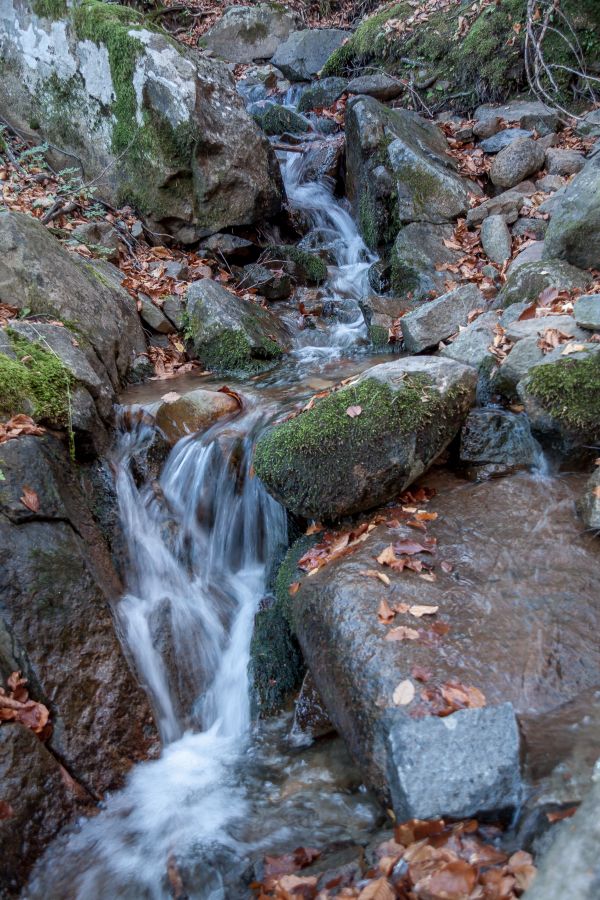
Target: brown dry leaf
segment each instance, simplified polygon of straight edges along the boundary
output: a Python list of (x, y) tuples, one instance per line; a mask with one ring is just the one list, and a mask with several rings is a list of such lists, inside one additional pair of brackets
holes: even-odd
[(292, 582), (288, 588), (288, 592), (290, 596), (294, 596), (298, 591), (300, 587), (300, 582)]
[(391, 544), (385, 548), (377, 558), (377, 562), (383, 565), (389, 565), (396, 560), (393, 546)]
[(550, 823), (554, 823), (573, 816), (577, 810), (579, 806), (573, 806), (566, 809), (556, 811), (548, 812), (546, 814), (546, 818)]
[(430, 672), (423, 667), (418, 665), (414, 665), (411, 672), (413, 678), (423, 683), (425, 683), (430, 680), (432, 676)]
[(392, 698), (395, 705), (400, 706), (405, 706), (411, 703), (415, 696), (415, 688), (413, 682), (409, 679), (405, 679), (396, 686)]
[(440, 606), (422, 605), (414, 605), (409, 608), (408, 612), (415, 617), (420, 618), (426, 615), (433, 615), (438, 612)]
[(440, 690), (443, 698), (453, 711), (458, 709), (469, 708), (480, 708), (485, 707), (486, 703), (485, 695), (476, 687), (464, 685), (457, 681), (452, 681), (441, 685)]
[(243, 397), (239, 393), (225, 385), (218, 389), (218, 391), (232, 397), (237, 403), (240, 409), (244, 409), (244, 404)]
[(394, 620), (395, 616), (395, 612), (390, 606), (386, 599), (382, 599), (379, 605), (377, 614), (379, 621), (383, 624), (388, 624)]
[(456, 859), (448, 862), (442, 867), (426, 876), (415, 885), (415, 893), (419, 896), (427, 896), (441, 900), (466, 900), (471, 893), (477, 881), (477, 870), (464, 860)]
[(367, 577), (376, 578), (388, 587), (391, 583), (390, 579), (385, 573), (370, 569), (368, 570), (361, 570), (359, 573), (360, 576)]
[(361, 892), (358, 896), (358, 900), (394, 900), (395, 893), (389, 881), (383, 877), (370, 882)]
[(390, 641), (417, 640), (419, 637), (419, 632), (412, 628), (405, 626), (398, 626), (392, 629), (385, 635), (385, 640)]
[(533, 864), (533, 860), (531, 855), (524, 851), (517, 851), (508, 860), (508, 868), (515, 878), (517, 887), (522, 891), (527, 891), (532, 884), (537, 873), (537, 869)]
[(321, 523), (312, 523), (307, 529), (305, 533), (308, 536), (322, 532), (324, 529)]
[(35, 513), (39, 512), (40, 508), (40, 501), (36, 491), (24, 484), (23, 489), (23, 494), (20, 499), (20, 502), (31, 511)]
[(396, 612), (400, 614), (403, 614), (407, 613), (410, 607), (409, 604), (408, 604), (402, 602), (395, 604), (394, 608)]
[(37, 425), (30, 417), (23, 414), (18, 414), (5, 423), (0, 423), (0, 444), (23, 435), (44, 435), (45, 429)]
[(432, 544), (426, 545), (416, 542), (408, 540), (398, 542), (393, 545), (393, 552), (409, 556), (424, 552), (430, 554), (434, 552)]
[(0, 821), (5, 820), (10, 818), (14, 815), (14, 811), (12, 806), (8, 803), (6, 801), (0, 800)]
[(443, 572), (448, 574), (452, 572), (454, 568), (452, 564), (446, 561), (442, 561), (440, 566)]
[(354, 405), (347, 408), (346, 413), (349, 417), (354, 418), (359, 416), (362, 412), (362, 407), (358, 405)]

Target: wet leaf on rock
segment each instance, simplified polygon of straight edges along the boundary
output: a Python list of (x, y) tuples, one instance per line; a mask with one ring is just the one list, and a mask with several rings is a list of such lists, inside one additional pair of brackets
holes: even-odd
[(359, 405), (354, 405), (347, 408), (346, 413), (349, 417), (354, 418), (359, 416), (362, 412), (362, 407)]
[(433, 615), (438, 612), (440, 606), (420, 605), (414, 605), (409, 608), (408, 612), (415, 617), (420, 618), (426, 615)]
[(21, 496), (20, 501), (26, 508), (35, 513), (39, 512), (40, 508), (40, 501), (36, 491), (24, 484), (23, 491), (23, 495)]
[(383, 624), (388, 624), (394, 620), (395, 616), (395, 612), (390, 606), (386, 599), (382, 599), (379, 605), (378, 610), (378, 617), (379, 621)]
[(396, 686), (392, 698), (395, 705), (400, 706), (405, 706), (411, 703), (415, 696), (415, 689), (414, 685), (410, 679), (405, 679)]
[(398, 626), (388, 631), (385, 637), (385, 641), (392, 641), (415, 640), (419, 639), (419, 632), (412, 628), (404, 626)]

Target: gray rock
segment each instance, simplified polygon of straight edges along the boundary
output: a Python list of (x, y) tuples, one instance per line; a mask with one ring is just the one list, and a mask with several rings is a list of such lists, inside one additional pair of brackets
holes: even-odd
[(597, 468), (592, 475), (586, 484), (584, 492), (578, 504), (578, 510), (587, 529), (594, 531), (600, 532), (600, 468)]
[(285, 41), (298, 26), (298, 18), (290, 11), (275, 4), (266, 3), (255, 6), (234, 6), (226, 9), (222, 17), (201, 39), (200, 46), (210, 49), (217, 56), (234, 63), (250, 63), (258, 59), (268, 59), (272, 57), (281, 43)]
[(600, 294), (586, 295), (579, 297), (575, 303), (574, 310), (574, 317), (577, 324), (582, 328), (593, 330), (600, 330)]
[(583, 120), (578, 123), (576, 129), (577, 133), (583, 135), (600, 136), (600, 109), (596, 109), (591, 111), (584, 116)]
[(346, 79), (335, 77), (328, 77), (315, 82), (303, 92), (297, 107), (299, 112), (305, 112), (319, 108), (326, 108), (332, 105), (341, 95), (347, 88), (348, 83)]
[(199, 358), (207, 367), (220, 371), (234, 371), (253, 372), (272, 367), (281, 356), (289, 341), (287, 330), (271, 312), (249, 301), (242, 300), (214, 281), (203, 279), (190, 285), (187, 295), (187, 311), (190, 340)]
[(518, 341), (493, 374), (491, 380), (491, 386), (492, 390), (510, 399), (514, 399), (518, 383), (524, 378), (531, 369), (542, 362), (544, 358), (543, 352), (538, 345), (538, 335), (524, 338)]
[(498, 132), (492, 136), (486, 139), (481, 142), (481, 149), (488, 154), (496, 154), (511, 144), (516, 140), (520, 138), (532, 138), (533, 132), (518, 128), (509, 128)]
[[(256, 472), (270, 492), (294, 513), (310, 518), (334, 519), (372, 508), (394, 497), (424, 471), (454, 436), (473, 401), (477, 376), (474, 370), (449, 359), (426, 357), (407, 357), (374, 367), (363, 372), (358, 381), (319, 401), (315, 407), (288, 421), (270, 428), (261, 435), (256, 446), (254, 463)], [(360, 406), (360, 413), (352, 418), (346, 411), (353, 406)]]
[(302, 686), (295, 704), (292, 734), (308, 736), (313, 739), (329, 734), (335, 731), (315, 685), (311, 674), (307, 671)]
[(324, 142), (309, 153), (302, 156), (301, 179), (307, 181), (318, 181), (324, 178), (329, 178), (336, 182), (340, 173), (345, 151), (345, 142), (343, 134), (338, 137)]
[(512, 225), (511, 232), (514, 237), (527, 235), (537, 241), (543, 241), (547, 230), (548, 222), (543, 219), (524, 217), (519, 219)]
[(209, 253), (213, 255), (218, 259), (225, 257), (226, 259), (239, 260), (246, 259), (256, 252), (256, 246), (250, 241), (237, 235), (225, 234), (214, 234), (202, 243), (199, 249), (203, 253)]
[[(59, 23), (38, 15), (29, 3), (7, 0), (6, 15), (0, 19), (0, 43), (3, 48), (3, 114), (30, 133), (35, 118), (37, 139), (59, 146), (82, 162), (85, 182), (94, 178), (97, 195), (115, 206), (130, 202), (145, 218), (153, 232), (166, 232), (185, 244), (224, 228), (264, 221), (281, 209), (282, 184), (276, 157), (264, 135), (246, 112), (225, 64), (189, 50), (156, 30), (156, 24), (133, 9), (129, 14), (106, 4), (101, 29), (89, 17), (64, 14)], [(114, 48), (103, 43), (99, 33), (113, 34), (113, 27), (130, 40), (131, 66), (119, 73), (126, 83), (115, 85)], [(74, 158), (57, 155), (58, 167), (72, 166)]]
[(557, 190), (537, 208), (537, 212), (552, 217), (559, 206), (561, 199), (564, 195), (566, 190), (566, 185)]
[(177, 295), (170, 295), (163, 301), (162, 310), (164, 314), (173, 325), (177, 331), (181, 331), (185, 323), (185, 304), (182, 298)]
[(528, 420), (524, 415), (518, 415), (502, 409), (480, 408), (471, 411), (461, 431), (460, 450), (460, 460), (474, 469), (476, 474), (485, 476), (493, 474), (509, 474), (518, 469), (529, 468), (535, 465), (540, 457), (540, 448), (532, 435)]
[(510, 264), (507, 270), (508, 277), (514, 272), (527, 263), (538, 262), (542, 260), (544, 248), (544, 241), (536, 241), (523, 249), (513, 260)]
[(71, 237), (77, 241), (93, 248), (100, 248), (103, 252), (104, 258), (111, 262), (118, 262), (119, 258), (119, 252), (123, 245), (118, 233), (114, 227), (108, 222), (104, 221), (98, 222), (91, 222), (79, 225), (71, 232)]
[[(47, 315), (67, 323), (78, 332), (92, 350), (97, 362), (93, 367), (97, 373), (103, 370), (113, 388), (118, 389), (136, 355), (145, 351), (145, 341), (133, 299), (121, 286), (120, 272), (108, 263), (89, 263), (70, 253), (36, 220), (23, 214), (0, 210), (0, 292), (13, 305), (37, 315)], [(117, 273), (114, 281), (108, 272)]]
[(487, 217), (483, 222), (481, 228), (481, 241), (483, 249), (489, 259), (501, 265), (511, 257), (512, 251), (512, 243), (511, 236), (505, 221), (501, 215), (493, 215)]
[(499, 117), (512, 125), (516, 124), (524, 129), (535, 131), (542, 136), (556, 131), (558, 127), (558, 113), (539, 101), (516, 100), (500, 106), (491, 104), (481, 105), (475, 112), (474, 116), (477, 121), (485, 121), (495, 117)]
[[(541, 292), (548, 287), (554, 287), (560, 290), (585, 289), (591, 281), (589, 274), (559, 259), (547, 259), (539, 262), (530, 262), (513, 271), (507, 280), (497, 299), (498, 304), (505, 307), (524, 300), (537, 300)], [(544, 249), (547, 256), (547, 241)]]
[(519, 341), (525, 338), (535, 336), (542, 337), (548, 329), (556, 329), (579, 340), (585, 340), (586, 333), (579, 328), (574, 318), (569, 315), (553, 315), (537, 318), (526, 319), (522, 321), (505, 322), (503, 317), (502, 323), (505, 328), (507, 339), (514, 341)]
[(411, 353), (418, 353), (436, 345), (458, 331), (459, 327), (467, 324), (468, 315), (476, 309), (485, 307), (485, 301), (481, 293), (475, 285), (469, 284), (456, 288), (433, 301), (423, 303), (402, 318), (402, 332), (405, 349)]
[(470, 209), (467, 214), (467, 224), (472, 227), (482, 223), (487, 216), (496, 215), (501, 215), (508, 224), (516, 222), (524, 202), (523, 194), (516, 190), (510, 190), (502, 193), (485, 201), (477, 206)]
[(574, 816), (561, 824), (561, 829), (546, 855), (539, 861), (538, 872), (532, 887), (525, 893), (526, 900), (594, 900), (600, 895), (600, 858), (598, 851), (600, 839), (600, 768), (597, 764), (593, 787)]
[(543, 149), (538, 146), (536, 142), (528, 138), (519, 138), (499, 152), (495, 158), (490, 171), (490, 178), (494, 185), (504, 189), (508, 189), (518, 184), (541, 169), (544, 164), (545, 155)]
[(243, 270), (243, 276), (239, 283), (240, 287), (246, 290), (254, 288), (268, 300), (275, 301), (289, 298), (292, 292), (292, 281), (290, 275), (284, 272), (280, 273), (275, 272), (265, 265), (255, 263), (245, 266)]
[(494, 358), (488, 349), (492, 344), (498, 322), (498, 314), (494, 311), (489, 311), (479, 316), (468, 325), (460, 330), (456, 338), (440, 351), (442, 356), (456, 360), (479, 370), (484, 367), (488, 367)]
[(139, 314), (142, 321), (147, 326), (157, 333), (166, 335), (175, 333), (177, 329), (162, 311), (159, 307), (155, 305), (147, 295), (141, 294), (139, 296), (141, 307)]
[(388, 101), (394, 99), (402, 94), (405, 88), (398, 78), (394, 78), (383, 72), (379, 72), (371, 75), (365, 75), (352, 79), (347, 86), (347, 92), (351, 94), (371, 96), (380, 101)]
[(293, 134), (301, 134), (310, 131), (312, 127), (308, 119), (289, 108), (279, 104), (269, 104), (259, 113), (254, 113), (254, 117), (266, 134), (271, 136), (280, 135), (286, 132)]
[(453, 228), (449, 225), (435, 225), (422, 222), (407, 225), (398, 232), (391, 254), (391, 286), (396, 296), (417, 301), (427, 298), (433, 292), (439, 293), (445, 291), (445, 285), (452, 274), (442, 268), (445, 264), (456, 264), (463, 254), (445, 246), (443, 240), (452, 240)]
[(580, 172), (585, 166), (585, 157), (577, 151), (565, 149), (547, 149), (545, 159), (545, 165), (548, 175), (569, 176)]
[(600, 155), (592, 158), (566, 189), (560, 200), (560, 204), (549, 226), (546, 239), (546, 254), (548, 258), (561, 258), (582, 268), (600, 267)]
[(502, 706), (460, 710), (444, 718), (432, 716), (417, 721), (401, 716), (388, 730), (388, 779), (393, 809), (398, 822), (413, 818), (431, 819), (443, 816), (460, 819), (482, 812), (488, 813), (513, 810), (519, 806), (522, 792), (519, 755), (520, 741), (517, 720), (511, 703)]
[(541, 191), (554, 193), (565, 186), (565, 179), (559, 174), (549, 174), (537, 180), (536, 185)]
[(317, 75), (331, 54), (339, 47), (350, 34), (346, 31), (332, 28), (328, 29), (309, 29), (293, 32), (285, 42), (280, 44), (272, 59), (272, 63), (283, 72), (286, 77), (293, 81), (306, 81)]
[(500, 117), (492, 115), (488, 118), (476, 121), (473, 127), (473, 134), (477, 139), (482, 140), (490, 138), (500, 130)]

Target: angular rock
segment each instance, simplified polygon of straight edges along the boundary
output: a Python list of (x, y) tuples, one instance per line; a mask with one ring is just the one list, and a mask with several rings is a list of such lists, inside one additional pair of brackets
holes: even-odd
[(379, 72), (371, 75), (365, 75), (352, 79), (347, 85), (346, 89), (349, 94), (366, 95), (373, 97), (377, 100), (382, 101), (388, 101), (394, 99), (402, 94), (405, 88), (400, 79), (392, 77), (383, 72)]
[(533, 262), (541, 262), (544, 250), (544, 241), (535, 241), (518, 253), (508, 267), (506, 271), (508, 276), (524, 265)]
[(600, 136), (600, 111), (596, 109), (589, 112), (584, 116), (583, 120), (578, 123), (576, 129), (578, 134), (596, 136)]
[(597, 764), (592, 789), (574, 816), (561, 824), (561, 828), (547, 853), (539, 862), (538, 872), (532, 886), (526, 893), (527, 900), (562, 900), (567, 897), (571, 900), (596, 900), (600, 890), (600, 858), (598, 854), (598, 847), (600, 840), (600, 767)]
[(317, 75), (329, 57), (344, 41), (349, 36), (347, 31), (330, 28), (328, 29), (309, 29), (293, 32), (286, 41), (280, 45), (272, 58), (272, 63), (278, 68), (292, 81), (307, 81)]
[(519, 138), (529, 138), (533, 137), (533, 132), (518, 128), (509, 128), (498, 132), (492, 136), (482, 141), (480, 146), (485, 153), (492, 154), (498, 153)]
[(187, 314), (189, 338), (199, 359), (208, 367), (218, 371), (232, 371), (255, 372), (270, 368), (277, 362), (288, 345), (288, 331), (271, 312), (249, 301), (243, 301), (214, 281), (203, 279), (190, 285), (187, 295)]
[(182, 298), (178, 295), (169, 295), (163, 302), (162, 307), (162, 311), (169, 321), (174, 325), (176, 330), (179, 331), (183, 329), (185, 322), (185, 304)]
[(516, 124), (524, 129), (535, 130), (539, 135), (544, 135), (558, 131), (558, 113), (539, 101), (515, 100), (503, 105), (484, 104), (476, 109), (474, 116), (477, 121), (483, 122), (495, 117), (500, 117), (511, 125)]
[(30, 867), (63, 825), (68, 822), (76, 806), (76, 800), (73, 790), (69, 788), (58, 761), (32, 731), (17, 723), (5, 721), (0, 729), (0, 780), (3, 802), (9, 805), (12, 814), (0, 818), (0, 840), (3, 848), (0, 863), (0, 882), (7, 895), (17, 896)]
[(519, 138), (499, 152), (495, 158), (490, 171), (490, 178), (494, 185), (503, 189), (511, 188), (537, 172), (543, 167), (545, 156), (543, 149), (534, 141), (529, 138)]
[(141, 294), (140, 299), (141, 308), (139, 313), (142, 321), (147, 326), (157, 333), (166, 335), (175, 333), (177, 329), (169, 319), (158, 306), (153, 303), (149, 296)]
[(518, 236), (527, 235), (540, 242), (544, 239), (548, 224), (545, 220), (533, 218), (524, 217), (517, 219), (511, 229), (512, 236)]
[(489, 349), (492, 344), (498, 322), (498, 314), (494, 311), (490, 311), (478, 316), (475, 320), (460, 331), (455, 339), (441, 350), (441, 355), (458, 361), (479, 370), (485, 367), (489, 367), (493, 359)]
[(238, 285), (245, 290), (255, 288), (259, 294), (272, 301), (288, 299), (292, 291), (292, 283), (290, 275), (276, 272), (264, 265), (256, 263), (244, 266), (243, 276)]
[[(596, 638), (600, 617), (597, 604), (589, 602), (600, 574), (600, 553), (597, 543), (582, 534), (581, 523), (573, 509), (580, 479), (560, 478), (549, 483), (525, 474), (475, 483), (430, 473), (425, 483), (439, 491), (427, 509), (439, 516), (428, 525), (428, 535), (437, 539), (437, 558), (424, 553), (416, 558), (435, 563), (436, 581), (428, 582), (411, 573), (382, 569), (391, 579), (390, 587), (359, 573), (372, 568), (381, 552), (398, 541), (415, 540), (414, 528), (379, 524), (351, 554), (330, 562), (308, 578), (298, 568), (287, 572), (290, 581), (300, 581), (300, 589), (288, 599), (289, 613), (306, 660), (333, 723), (345, 740), (368, 783), (381, 793), (387, 794), (387, 710), (409, 727), (426, 719), (413, 719), (411, 713), (432, 714), (412, 673), (415, 665), (431, 673), (425, 688), (439, 688), (452, 680), (480, 689), (490, 710), (511, 702), (525, 730), (525, 752), (533, 739), (545, 749), (545, 762), (551, 765), (563, 759), (564, 750), (552, 741), (547, 717), (586, 689), (597, 689), (600, 652)], [(436, 617), (398, 613), (390, 626), (379, 622), (376, 611), (384, 597), (392, 607), (399, 603), (438, 606)], [(408, 678), (414, 683), (416, 697), (405, 707), (394, 706), (394, 689)], [(418, 632), (416, 639), (386, 640), (392, 629), (403, 625)], [(441, 638), (434, 635), (439, 625), (451, 628)], [(469, 768), (456, 767), (468, 783)], [(448, 562), (454, 571), (444, 573), (440, 561)]]
[(49, 315), (70, 325), (80, 332), (96, 354), (100, 370), (104, 370), (114, 388), (118, 388), (136, 354), (145, 351), (145, 342), (133, 299), (120, 286), (115, 286), (104, 277), (101, 270), (69, 253), (38, 221), (24, 214), (0, 211), (0, 294), (10, 299), (12, 305), (39, 315)]
[[(454, 361), (437, 358), (408, 357), (374, 367), (363, 372), (358, 381), (321, 400), (310, 410), (263, 433), (255, 448), (255, 470), (267, 488), (287, 509), (307, 518), (334, 519), (371, 508), (394, 497), (424, 471), (452, 439), (473, 401), (477, 376), (473, 370)], [(360, 408), (360, 413), (352, 417), (346, 412), (351, 407)]]
[(550, 149), (546, 150), (545, 165), (548, 175), (569, 176), (580, 172), (584, 167), (586, 162), (584, 156), (577, 151), (565, 149)]
[(226, 9), (222, 17), (201, 39), (200, 45), (212, 51), (217, 56), (236, 64), (249, 63), (259, 59), (268, 59), (272, 57), (281, 43), (285, 41), (298, 26), (298, 18), (290, 11), (275, 4), (266, 3), (255, 6), (234, 6)]
[[(96, 798), (119, 785), (133, 762), (145, 757), (157, 738), (147, 698), (131, 672), (117, 636), (113, 616), (113, 605), (123, 591), (104, 540), (98, 529), (80, 487), (83, 470), (71, 466), (66, 449), (56, 438), (27, 436), (0, 445), (0, 464), (4, 477), (0, 485), (0, 622), (12, 637), (8, 644), (0, 643), (0, 668), (4, 673), (20, 669), (28, 680), (31, 696), (48, 707), (53, 728), (46, 747), (59, 758), (70, 774)], [(21, 502), (25, 485), (37, 494), (40, 509), (34, 512)]]
[(208, 252), (214, 255), (218, 260), (222, 256), (228, 259), (239, 261), (247, 258), (255, 253), (256, 247), (252, 242), (236, 235), (226, 234), (214, 234), (201, 244), (199, 249), (204, 253)]
[(295, 703), (294, 716), (292, 731), (293, 735), (303, 735), (314, 739), (331, 733), (335, 730), (319, 695), (310, 672), (307, 672), (305, 676), (297, 699)]
[(553, 193), (565, 186), (565, 179), (560, 175), (550, 174), (536, 180), (536, 185), (540, 191)]
[(493, 215), (487, 217), (483, 222), (481, 228), (481, 241), (483, 249), (490, 261), (502, 264), (511, 257), (512, 251), (512, 242), (510, 233), (503, 217), (499, 215)]
[(332, 105), (341, 95), (347, 88), (348, 83), (346, 79), (335, 77), (328, 77), (315, 82), (303, 92), (297, 107), (299, 112), (305, 112), (319, 108), (326, 108)]
[(522, 793), (520, 770), (520, 740), (517, 720), (511, 703), (480, 709), (464, 709), (444, 718), (432, 716), (421, 720), (406, 720), (405, 716), (397, 716), (397, 721), (390, 726), (387, 736), (388, 752), (388, 781), (393, 809), (398, 822), (413, 819), (433, 819), (444, 816), (460, 819), (469, 817), (479, 812), (511, 812), (519, 807)]
[(509, 322), (502, 316), (502, 324), (505, 329), (506, 336), (509, 340), (518, 342), (525, 338), (534, 336), (541, 337), (549, 330), (558, 330), (580, 341), (590, 336), (579, 328), (573, 316), (565, 314), (520, 320), (517, 319)]
[(163, 400), (155, 414), (156, 423), (166, 436), (170, 443), (174, 444), (181, 438), (194, 433), (205, 431), (213, 425), (220, 417), (233, 415), (239, 411), (240, 407), (235, 398), (223, 392), (196, 389), (174, 399)]
[(474, 284), (460, 286), (436, 299), (421, 304), (403, 317), (401, 323), (404, 346), (409, 353), (417, 353), (434, 346), (459, 330), (459, 327), (467, 324), (469, 314), (485, 306), (485, 301), (481, 293)]
[(398, 297), (422, 300), (433, 292), (444, 292), (446, 282), (452, 275), (442, 267), (448, 264), (456, 264), (463, 254), (446, 246), (443, 240), (451, 240), (453, 236), (453, 228), (449, 225), (433, 225), (424, 222), (408, 224), (398, 232), (391, 253), (391, 287)]
[(600, 532), (600, 468), (597, 468), (588, 481), (585, 487), (583, 495), (578, 503), (578, 510), (582, 518), (586, 528), (596, 532)]
[(562, 195), (547, 232), (545, 253), (548, 258), (560, 258), (582, 268), (600, 267), (600, 156), (594, 156), (573, 180)]
[(539, 339), (537, 335), (524, 338), (516, 343), (507, 356), (493, 373), (491, 381), (492, 390), (510, 399), (515, 399), (517, 385), (527, 374), (531, 369), (542, 362), (544, 358), (544, 354), (538, 344)]
[(345, 152), (345, 144), (344, 135), (324, 142), (310, 153), (305, 155), (302, 160), (301, 177), (303, 181), (319, 181), (323, 178), (327, 178), (336, 183), (340, 174)]
[[(0, 42), (3, 47), (3, 114), (12, 124), (30, 131), (33, 121), (38, 142), (49, 141), (82, 161), (85, 181), (94, 179), (98, 196), (117, 206), (128, 202), (142, 213), (154, 231), (169, 233), (182, 242), (193, 242), (222, 228), (262, 221), (280, 210), (282, 189), (278, 165), (269, 143), (246, 112), (225, 65), (184, 48), (159, 31), (151, 19), (132, 9), (102, 2), (66, 5), (45, 18), (38, 13), (56, 8), (29, 0), (7, 0), (4, 16), (0, 20)], [(57, 167), (73, 166), (73, 158), (54, 151)]]
[(488, 477), (492, 475), (509, 474), (519, 469), (525, 469), (536, 465), (540, 457), (540, 449), (532, 434), (527, 418), (501, 409), (490, 408), (472, 409), (463, 427), (460, 440), (460, 460), (468, 465), (471, 473), (479, 477)]
[[(512, 272), (498, 296), (497, 301), (498, 305), (505, 307), (524, 300), (537, 300), (541, 292), (546, 288), (553, 287), (559, 290), (570, 290), (575, 288), (584, 289), (592, 282), (589, 273), (580, 270), (560, 259), (546, 259), (539, 262), (531, 262), (524, 265)], [(547, 241), (545, 245), (547, 257)]]
[(472, 227), (481, 223), (489, 216), (494, 215), (501, 215), (508, 224), (516, 222), (524, 201), (523, 194), (517, 190), (511, 190), (490, 198), (479, 205), (470, 209), (467, 215), (467, 224)]
[(600, 294), (580, 296), (575, 303), (573, 315), (578, 326), (585, 329), (592, 330), (600, 330)]
[(104, 258), (110, 262), (117, 263), (119, 259), (119, 254), (123, 244), (116, 229), (108, 222), (104, 221), (98, 222), (91, 222), (79, 225), (71, 232), (71, 237), (89, 247), (98, 248), (102, 251)]
[(308, 120), (291, 109), (279, 104), (270, 104), (260, 113), (255, 113), (254, 117), (261, 127), (265, 134), (273, 136), (280, 135), (284, 132), (288, 132), (294, 134), (300, 134), (310, 131), (312, 126)]

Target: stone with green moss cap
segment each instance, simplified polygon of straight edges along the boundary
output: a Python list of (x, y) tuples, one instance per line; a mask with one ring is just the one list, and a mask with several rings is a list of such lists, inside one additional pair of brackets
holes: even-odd
[(193, 53), (158, 29), (153, 20), (130, 8), (96, 0), (86, 0), (64, 8), (48, 0), (7, 0), (9, 12), (0, 19), (0, 40), (3, 56), (3, 116), (73, 155), (58, 157), (59, 164), (73, 166), (73, 156), (81, 162), (87, 179), (93, 179), (98, 195), (112, 203), (130, 203), (140, 211), (155, 230), (169, 233), (186, 243), (230, 226), (251, 224), (279, 211), (281, 200), (281, 181), (278, 164), (266, 138), (246, 112), (225, 64)]
[[(409, 357), (369, 368), (356, 381), (321, 400), (311, 409), (288, 421), (267, 430), (258, 441), (255, 454), (255, 470), (270, 492), (293, 513), (312, 518), (334, 519), (372, 508), (393, 498), (422, 474), (456, 434), (474, 401), (477, 376), (475, 370), (450, 359)], [(360, 408), (358, 415), (350, 416), (347, 411), (351, 407)]]
[(185, 334), (202, 363), (213, 371), (251, 373), (271, 368), (281, 357), (289, 342), (289, 334), (278, 318), (268, 310), (250, 301), (242, 300), (211, 279), (203, 279), (192, 284), (188, 289)]

